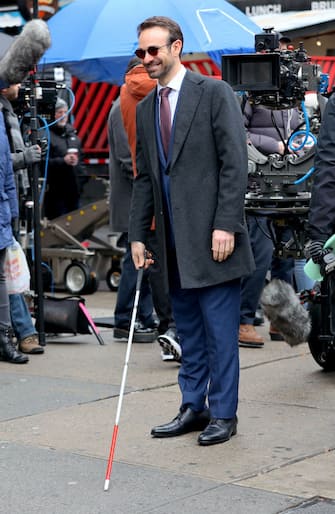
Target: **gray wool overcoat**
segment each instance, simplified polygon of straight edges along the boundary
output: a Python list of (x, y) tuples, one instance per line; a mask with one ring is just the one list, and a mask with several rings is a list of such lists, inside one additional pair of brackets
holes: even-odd
[[(170, 190), (176, 253), (182, 288), (195, 288), (211, 286), (250, 274), (255, 268), (245, 222), (244, 207), (244, 198), (247, 186), (247, 159), (246, 136), (240, 106), (230, 86), (225, 82), (187, 71), (182, 84), (175, 115), (175, 127), (172, 157), (167, 171), (170, 177)], [(163, 210), (160, 164), (158, 154), (155, 127), (155, 109), (157, 94), (155, 89), (137, 105), (137, 165), (138, 175), (134, 183), (129, 228), (129, 241), (143, 241), (150, 250), (153, 233), (150, 229), (153, 214), (156, 222), (154, 253), (165, 275), (167, 284), (166, 237)], [(212, 233), (215, 228), (235, 233), (235, 251), (226, 261), (219, 263), (212, 259)]]

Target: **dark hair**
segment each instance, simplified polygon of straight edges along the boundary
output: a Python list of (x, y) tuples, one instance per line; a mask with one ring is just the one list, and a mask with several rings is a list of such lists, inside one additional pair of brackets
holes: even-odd
[(181, 40), (183, 46), (184, 39), (182, 31), (180, 27), (177, 22), (176, 22), (170, 18), (162, 16), (154, 16), (148, 18), (138, 25), (137, 30), (137, 35), (140, 36), (141, 32), (147, 29), (155, 27), (160, 27), (169, 30), (169, 42), (172, 43), (177, 40)]

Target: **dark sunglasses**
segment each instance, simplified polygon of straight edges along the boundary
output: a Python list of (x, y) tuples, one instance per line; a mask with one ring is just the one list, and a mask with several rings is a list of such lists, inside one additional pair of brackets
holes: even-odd
[(171, 46), (172, 43), (168, 43), (170, 44), (165, 44), (159, 47), (153, 46), (149, 46), (146, 50), (139, 48), (134, 51), (135, 55), (140, 59), (144, 59), (147, 52), (150, 56), (154, 57), (157, 56), (160, 49), (164, 47), (168, 47)]

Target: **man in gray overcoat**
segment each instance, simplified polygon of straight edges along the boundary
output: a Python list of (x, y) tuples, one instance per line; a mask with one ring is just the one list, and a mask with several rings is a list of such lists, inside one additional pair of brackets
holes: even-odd
[[(240, 278), (253, 271), (253, 261), (244, 218), (244, 197), (247, 185), (247, 158), (245, 134), (240, 106), (232, 90), (227, 83), (186, 71), (180, 60), (183, 43), (183, 35), (178, 24), (166, 17), (154, 17), (146, 20), (138, 27), (139, 45), (136, 54), (142, 61), (150, 77), (158, 79), (158, 85), (137, 107), (137, 177), (134, 184), (129, 231), (133, 258), (136, 268), (149, 266), (153, 259), (158, 259), (162, 267), (172, 302), (178, 332), (182, 348), (182, 363), (179, 373), (179, 384), (182, 396), (179, 413), (171, 422), (153, 428), (151, 434), (155, 437), (172, 437), (195, 431), (202, 431), (198, 438), (199, 445), (210, 445), (227, 441), (237, 430), (237, 415), (239, 371), (238, 338), (240, 302)], [(148, 259), (145, 250), (151, 251), (148, 235), (153, 215), (156, 220), (157, 253)], [(165, 134), (169, 119), (169, 135)]]

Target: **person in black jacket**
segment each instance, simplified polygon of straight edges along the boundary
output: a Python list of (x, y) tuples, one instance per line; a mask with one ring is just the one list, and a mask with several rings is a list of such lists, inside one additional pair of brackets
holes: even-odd
[(68, 121), (68, 106), (64, 100), (58, 98), (55, 108), (55, 117), (56, 123), (50, 127), (50, 150), (48, 163), (47, 182), (47, 188), (44, 201), (44, 214), (49, 219), (53, 219), (79, 208), (80, 190), (79, 179), (85, 175), (81, 164), (81, 142), (74, 127)]
[(315, 170), (313, 175), (314, 179), (311, 192), (311, 199), (308, 223), (308, 235), (310, 239), (307, 244), (305, 249), (306, 257), (311, 258), (316, 264), (321, 264), (325, 254), (331, 251), (330, 249), (324, 249), (324, 244), (330, 236), (335, 233), (335, 203), (334, 199), (335, 183), (335, 151), (334, 147), (335, 131), (335, 95), (333, 94), (329, 99), (326, 106), (319, 134), (314, 165)]

